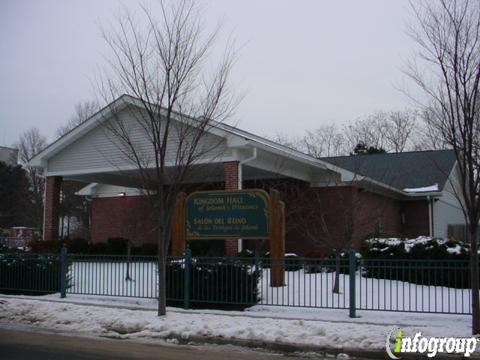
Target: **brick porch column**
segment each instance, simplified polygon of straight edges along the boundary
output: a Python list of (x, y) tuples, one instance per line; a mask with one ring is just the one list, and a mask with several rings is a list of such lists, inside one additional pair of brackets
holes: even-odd
[[(231, 162), (225, 162), (224, 165), (225, 190), (238, 190), (238, 161), (233, 161)], [(225, 242), (225, 252), (227, 256), (233, 256), (237, 254), (238, 250), (238, 239), (226, 239)]]
[(59, 217), (60, 195), (62, 181), (62, 177), (58, 176), (50, 176), (46, 178), (45, 185), (45, 194), (44, 215), (43, 236), (43, 240), (50, 241), (59, 241)]

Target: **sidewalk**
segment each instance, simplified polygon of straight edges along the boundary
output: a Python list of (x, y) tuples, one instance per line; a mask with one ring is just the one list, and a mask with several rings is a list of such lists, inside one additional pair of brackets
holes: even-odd
[(167, 317), (157, 317), (155, 311), (156, 304), (154, 300), (73, 296), (61, 300), (56, 296), (26, 297), (0, 296), (0, 325), (28, 324), (41, 328), (87, 334), (95, 336), (123, 339), (159, 339), (181, 343), (205, 343), (228, 344), (253, 347), (260, 347), (281, 351), (317, 351), (335, 354), (345, 352), (351, 355), (384, 356), (386, 336), (395, 327), (400, 327), (409, 335), (420, 331), (425, 336), (470, 336), (469, 324), (470, 320), (469, 316), (366, 312), (359, 312), (362, 317), (355, 319), (348, 318), (348, 312), (344, 310), (277, 308), (257, 306), (246, 312), (239, 312), (204, 310), (186, 310), (169, 307)]

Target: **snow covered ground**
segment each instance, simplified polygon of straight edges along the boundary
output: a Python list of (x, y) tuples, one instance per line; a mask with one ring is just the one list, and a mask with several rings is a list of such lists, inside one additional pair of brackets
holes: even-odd
[(126, 262), (112, 261), (82, 261), (80, 262), (72, 262), (69, 267), (70, 286), (66, 293), (79, 294), (111, 295), (135, 297), (155, 298), (157, 293), (157, 270), (156, 263), (152, 262), (130, 262), (128, 274), (132, 280), (126, 280), (127, 270), (127, 266)]
[[(356, 280), (356, 304), (358, 308), (363, 309), (375, 310), (460, 313), (470, 313), (470, 289), (459, 289), (436, 286), (424, 286), (401, 281), (367, 278), (363, 277), (357, 271)], [(156, 298), (157, 289), (156, 266), (153, 262), (131, 262), (129, 273), (131, 280), (126, 280), (126, 262), (73, 262), (70, 267), (71, 287), (67, 290), (67, 294), (103, 295), (151, 298)], [(335, 272), (307, 273), (303, 270), (285, 272), (286, 287), (270, 287), (269, 269), (263, 269), (258, 287), (260, 297), (259, 304), (264, 305), (274, 305), (331, 308), (349, 308), (349, 275), (340, 274), (340, 290), (338, 294), (332, 292), (334, 282)]]
[[(356, 278), (356, 306), (361, 309), (378, 310), (461, 313), (470, 313), (470, 290), (450, 288), (438, 286), (424, 286), (401, 281), (393, 280), (366, 278), (357, 273)], [(349, 275), (341, 274), (339, 279), (340, 293), (336, 294), (332, 292), (335, 273), (321, 273), (309, 274), (301, 270), (293, 272), (286, 272), (286, 287), (271, 287), (269, 283), (268, 269), (263, 276), (261, 284), (261, 299), (260, 304), (273, 305), (281, 305), (332, 308), (349, 308)]]
[[(44, 301), (23, 297), (3, 296), (0, 300), (0, 326), (7, 325), (11, 326), (24, 324), (71, 333), (83, 333), (92, 336), (102, 336), (125, 339), (161, 339), (180, 338), (188, 340), (193, 337), (220, 337), (226, 339), (256, 340), (287, 344), (310, 345), (333, 348), (384, 349), (386, 336), (393, 326), (400, 326), (408, 335), (420, 331), (426, 336), (468, 336), (470, 332), (470, 317), (462, 315), (439, 315), (371, 312), (360, 312), (361, 318), (349, 319), (346, 310), (287, 308), (257, 306), (246, 312), (201, 311), (169, 309), (167, 316), (157, 318), (155, 310), (146, 310), (154, 304), (154, 300), (98, 297), (90, 297), (92, 302), (97, 298), (103, 298), (103, 306), (71, 304), (66, 301), (89, 301), (88, 297), (73, 295), (66, 299), (53, 301), (52, 296), (38, 297)], [(122, 303), (132, 306), (133, 302), (147, 309), (142, 310), (117, 308)], [(117, 307), (109, 307), (114, 303)]]

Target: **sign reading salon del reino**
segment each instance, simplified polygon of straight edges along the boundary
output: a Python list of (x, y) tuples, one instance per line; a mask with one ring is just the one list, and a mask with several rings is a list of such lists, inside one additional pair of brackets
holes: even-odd
[(257, 239), (268, 238), (268, 195), (264, 190), (253, 189), (255, 190), (221, 191), (195, 192), (186, 198), (186, 239), (210, 239), (241, 238), (245, 239), (252, 238)]

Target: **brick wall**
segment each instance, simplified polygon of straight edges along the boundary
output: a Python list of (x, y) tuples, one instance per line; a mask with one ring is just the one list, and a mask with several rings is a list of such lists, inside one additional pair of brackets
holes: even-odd
[(367, 236), (374, 235), (393, 237), (397, 237), (402, 235), (401, 213), (402, 211), (401, 205), (397, 200), (374, 193), (358, 189), (354, 192), (353, 209), (354, 207), (355, 228), (354, 239), (357, 241), (356, 246), (360, 245), (359, 240)]
[(43, 239), (49, 241), (58, 241), (59, 237), (59, 217), (60, 195), (61, 188), (62, 182), (62, 177), (54, 176), (47, 176), (45, 183), (45, 195), (44, 216)]
[(404, 232), (405, 236), (410, 237), (415, 237), (421, 235), (429, 235), (429, 221), (428, 202), (425, 200), (417, 200), (415, 201), (406, 201), (402, 202), (402, 206), (405, 213), (405, 217)]
[[(259, 188), (267, 190), (274, 188), (280, 191), (280, 196), (286, 206), (286, 251), (308, 256), (323, 256), (331, 253), (332, 249), (345, 244), (348, 228), (353, 229), (353, 244), (358, 248), (361, 239), (376, 232), (380, 223), (385, 236), (397, 236), (402, 235), (410, 237), (428, 234), (428, 209), (426, 201), (400, 201), (353, 187), (336, 187), (312, 188), (306, 183), (290, 179), (248, 181), (244, 183), (244, 188)], [(155, 241), (155, 221), (152, 217), (147, 200), (142, 197), (117, 197), (113, 198), (100, 198), (92, 200), (92, 216), (91, 235), (93, 241), (105, 241), (111, 237), (126, 237), (138, 242), (148, 242)], [(237, 162), (224, 164), (226, 189), (236, 189), (238, 182)], [(268, 241), (253, 240), (247, 241), (249, 250), (257, 250), (260, 255), (269, 248)], [(225, 252), (229, 255), (237, 254), (237, 239), (225, 240)], [(319, 235), (314, 239), (304, 234), (307, 226)], [(329, 233), (321, 233), (322, 225), (318, 214), (322, 214)], [(215, 189), (220, 188), (224, 184), (217, 184), (208, 188)], [(401, 221), (401, 212), (405, 212), (405, 225)], [(200, 184), (191, 191), (197, 188), (207, 189)]]
[(156, 224), (155, 217), (147, 198), (143, 196), (119, 196), (121, 197), (103, 198), (96, 198), (92, 200), (91, 239), (94, 242), (106, 242), (109, 238), (118, 237), (127, 238), (136, 246), (145, 243), (157, 243), (155, 228), (156, 230)]
[(330, 254), (334, 248), (350, 247), (350, 244), (358, 249), (361, 239), (376, 232), (380, 223), (384, 234), (399, 236), (403, 231), (401, 221), (402, 204), (396, 200), (351, 186), (314, 188), (303, 182), (290, 179), (280, 179), (278, 180), (256, 181), (249, 181), (246, 187), (254, 187), (266, 189), (274, 188), (280, 191), (281, 199), (285, 202), (286, 212), (286, 251), (308, 256), (324, 256)]
[(238, 162), (234, 161), (235, 162), (228, 162), (224, 163), (224, 172), (225, 190), (237, 190), (238, 188)]
[[(286, 227), (286, 252), (294, 253), (307, 256), (323, 256), (331, 253), (334, 247), (339, 247), (345, 240), (345, 232), (349, 222), (352, 218), (352, 194), (356, 189), (349, 187), (335, 187), (313, 188), (307, 183), (291, 179), (276, 179), (274, 180), (252, 181), (246, 183), (246, 188), (260, 188), (268, 191), (271, 187), (279, 191), (281, 200), (285, 203)], [(268, 244), (264, 244), (262, 251), (268, 250)], [(248, 245), (255, 245), (251, 241)]]

